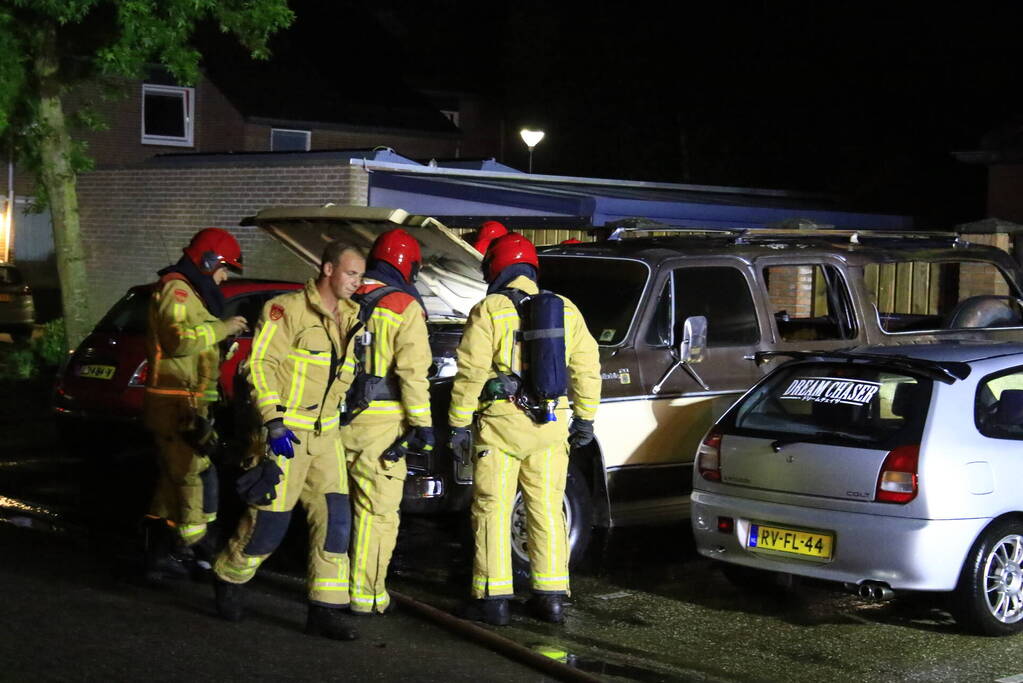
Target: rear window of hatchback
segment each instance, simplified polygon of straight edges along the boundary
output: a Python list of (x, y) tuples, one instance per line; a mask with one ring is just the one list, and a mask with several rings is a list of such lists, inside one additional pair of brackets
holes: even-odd
[(985, 436), (998, 439), (1023, 440), (1023, 367), (1017, 367), (988, 376), (979, 382), (975, 403), (975, 422), (979, 431)]
[(818, 363), (796, 363), (780, 369), (771, 375), (731, 411), (723, 424), (728, 433), (781, 440), (870, 448), (889, 449), (908, 444), (919, 443), (930, 402), (932, 380), (903, 372), (865, 363)]

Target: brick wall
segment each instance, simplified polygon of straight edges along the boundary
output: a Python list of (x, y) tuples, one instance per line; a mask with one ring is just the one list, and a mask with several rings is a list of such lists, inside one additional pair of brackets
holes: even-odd
[[(127, 81), (102, 91), (96, 84), (84, 84), (65, 98), (65, 114), (69, 116), (76, 110), (87, 107), (97, 112), (107, 126), (101, 131), (72, 128), (73, 138), (86, 143), (89, 155), (98, 167), (139, 163), (161, 154), (240, 152), (245, 151), (270, 151), (270, 126), (249, 123), (211, 81), (202, 76), (195, 88), (195, 106), (194, 147), (141, 144), (142, 81)], [(421, 159), (456, 157), (460, 154), (461, 138), (419, 132), (336, 130), (313, 128), (310, 149), (366, 149), (381, 146), (391, 147), (404, 156)], [(35, 179), (16, 167), (16, 194), (34, 195)], [(7, 193), (7, 160), (0, 156), (4, 162), (0, 171), (0, 193)], [(481, 150), (480, 155), (486, 156), (487, 143), (478, 143), (472, 148)], [(301, 124), (294, 124), (286, 127), (301, 128)]]
[(83, 104), (91, 105), (101, 113), (108, 126), (104, 131), (74, 130), (74, 137), (88, 143), (90, 153), (98, 166), (137, 163), (159, 154), (174, 153), (241, 151), (245, 149), (244, 120), (218, 88), (207, 79), (201, 78), (195, 88), (194, 147), (141, 144), (142, 81), (125, 82), (115, 97), (103, 97), (95, 87), (87, 85), (68, 97), (67, 111)]
[(239, 220), (272, 205), (321, 205), (328, 202), (367, 205), (368, 175), (361, 168), (323, 164), (259, 166), (224, 165), (163, 168), (142, 167), (102, 170), (83, 174), (78, 181), (83, 243), (85, 247), (91, 321), (96, 321), (130, 286), (155, 280), (155, 271), (178, 259), (191, 236), (202, 227), (214, 226), (229, 229), (242, 243), (247, 277), (304, 280), (315, 272), (257, 227), (238, 227)]
[(814, 294), (814, 266), (774, 266), (769, 268), (769, 298), (773, 312), (786, 311), (792, 318), (803, 318), (810, 317), (815, 314), (813, 310)]

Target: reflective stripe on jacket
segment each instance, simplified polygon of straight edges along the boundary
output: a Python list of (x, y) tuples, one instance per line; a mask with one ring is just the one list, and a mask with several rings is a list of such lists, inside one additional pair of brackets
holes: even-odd
[(184, 398), (194, 403), (216, 401), (220, 358), (217, 343), (226, 337), (227, 325), (213, 316), (206, 308), (200, 296), (187, 280), (166, 275), (153, 291), (149, 307), (146, 346), (149, 370), (146, 389), (147, 395)]
[[(324, 308), (314, 279), (310, 279), (303, 290), (280, 295), (265, 303), (254, 337), (248, 368), (248, 376), (254, 405), (263, 423), (281, 417), (288, 428), (311, 431), (336, 428), (339, 423), (339, 405), (353, 378), (351, 372), (344, 371), (347, 350), (345, 342), (357, 321), (358, 306), (350, 301), (338, 300), (337, 318)], [(330, 382), (333, 349), (335, 380)]]
[[(499, 372), (521, 374), (521, 342), (515, 339), (521, 322), (515, 307), (509, 298), (501, 294), (490, 294), (475, 306), (470, 312), (458, 350), (458, 369), (455, 379), (448, 419), (451, 426), (467, 426), (478, 409), (485, 415), (507, 415), (522, 411), (505, 400), (480, 403), (479, 398), (485, 383)], [(561, 297), (564, 302), (566, 363), (568, 368), (569, 392), (574, 416), (592, 420), (599, 404), (601, 384), (598, 348), (577, 307), (565, 297)], [(536, 294), (539, 290), (535, 282), (521, 275), (513, 280), (507, 287), (521, 290), (529, 294)], [(564, 396), (559, 407), (565, 409)]]
[[(433, 360), (429, 343), (424, 310), (412, 296), (403, 292), (393, 292), (380, 299), (366, 324), (366, 328), (372, 335), (370, 346), (365, 350), (365, 372), (380, 377), (395, 377), (400, 391), (400, 400), (374, 400), (355, 420), (356, 425), (361, 418), (373, 415), (400, 417), (404, 415), (410, 426), (431, 426), (428, 372)], [(371, 279), (359, 289), (359, 294), (366, 294), (385, 285)]]

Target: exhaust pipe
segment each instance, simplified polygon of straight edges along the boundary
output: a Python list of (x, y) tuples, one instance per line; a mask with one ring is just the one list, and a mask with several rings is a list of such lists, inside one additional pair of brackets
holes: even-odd
[(882, 602), (890, 600), (894, 597), (894, 592), (887, 584), (879, 582), (867, 581), (859, 585), (857, 592), (860, 598), (872, 602)]

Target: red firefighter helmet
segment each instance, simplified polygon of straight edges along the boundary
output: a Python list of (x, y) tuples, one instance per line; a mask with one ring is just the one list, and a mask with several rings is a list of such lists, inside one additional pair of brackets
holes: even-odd
[(488, 247), (493, 240), (508, 234), (507, 228), (501, 223), (497, 221), (489, 220), (482, 224), (478, 232), (476, 241), (474, 243), (474, 248), (482, 254), (486, 254)]
[(531, 241), (519, 233), (509, 233), (494, 240), (490, 245), (484, 258), (483, 265), (484, 274), (488, 282), (492, 282), (505, 268), (518, 263), (528, 264), (538, 269), (539, 265), (535, 247)]
[(233, 235), (226, 230), (211, 227), (201, 230), (193, 236), (189, 244), (183, 251), (203, 274), (211, 274), (219, 268), (225, 266), (237, 272), (243, 269), (241, 249), (239, 244)]
[(385, 262), (395, 267), (409, 283), (414, 282), (422, 260), (420, 247), (418, 241), (401, 228), (395, 228), (380, 235), (375, 241), (370, 254), (370, 259)]

